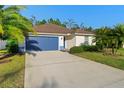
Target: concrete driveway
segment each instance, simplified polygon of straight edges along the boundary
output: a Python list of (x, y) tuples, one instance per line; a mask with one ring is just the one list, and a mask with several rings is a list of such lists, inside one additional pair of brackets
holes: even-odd
[(25, 87), (30, 88), (68, 88), (72, 87), (76, 88), (91, 87), (124, 87), (124, 71), (111, 67), (98, 63), (82, 58), (69, 54), (65, 52), (57, 51), (46, 51), (42, 52), (38, 52), (28, 53), (26, 55), (26, 63), (25, 68), (26, 66), (25, 73)]

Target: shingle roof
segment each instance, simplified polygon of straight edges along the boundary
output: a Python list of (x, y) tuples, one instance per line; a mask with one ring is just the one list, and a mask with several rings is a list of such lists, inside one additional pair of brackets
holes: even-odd
[(37, 32), (42, 33), (56, 33), (65, 34), (70, 33), (70, 30), (64, 27), (53, 24), (43, 24), (45, 25), (40, 25), (34, 26), (34, 28)]
[(76, 31), (67, 29), (67, 28), (53, 24), (43, 24), (45, 25), (40, 25), (34, 26), (34, 30), (39, 33), (53, 33), (64, 34), (73, 33), (74, 32), (80, 34), (95, 34), (95, 33), (90, 31), (86, 31), (78, 29)]
[(80, 29), (78, 29), (74, 32), (81, 34), (95, 34), (95, 32), (91, 31), (87, 31)]

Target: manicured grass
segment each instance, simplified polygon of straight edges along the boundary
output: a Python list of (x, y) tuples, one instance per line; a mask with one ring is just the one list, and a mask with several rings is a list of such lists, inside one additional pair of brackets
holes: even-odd
[(18, 54), (7, 58), (5, 58), (1, 60), (0, 61), (0, 87), (10, 88), (11, 87), (13, 88), (24, 87), (24, 55), (20, 55)]
[(111, 66), (117, 68), (124, 70), (124, 49), (121, 49), (118, 51), (119, 52), (117, 53), (121, 55), (115, 55), (116, 56), (110, 55), (103, 55), (102, 53), (98, 52), (85, 52), (73, 54), (78, 56), (81, 57), (86, 58), (97, 62)]
[(4, 54), (7, 53), (7, 50), (0, 50), (0, 54)]
[(117, 53), (123, 56), (124, 56), (124, 48), (120, 48), (122, 49), (119, 49)]

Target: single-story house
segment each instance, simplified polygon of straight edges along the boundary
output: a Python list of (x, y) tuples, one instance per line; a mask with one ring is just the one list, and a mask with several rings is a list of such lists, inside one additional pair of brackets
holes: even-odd
[(56, 50), (62, 50), (67, 49), (67, 50), (74, 46), (80, 46), (82, 44), (93, 45), (94, 33), (90, 31), (86, 31), (78, 29), (79, 30), (70, 30), (64, 27), (53, 24), (43, 24), (45, 25), (40, 25), (34, 26), (34, 28), (37, 33), (36, 35), (32, 34), (31, 34), (26, 38), (26, 42), (25, 47), (26, 45), (26, 50), (33, 51), (39, 51)]

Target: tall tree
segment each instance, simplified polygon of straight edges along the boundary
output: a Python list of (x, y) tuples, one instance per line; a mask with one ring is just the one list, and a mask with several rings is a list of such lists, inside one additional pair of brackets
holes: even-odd
[(32, 15), (30, 19), (31, 23), (32, 21), (33, 26), (37, 24), (38, 21), (37, 21), (36, 17)]
[(80, 27), (80, 28), (82, 31), (85, 27), (83, 22), (82, 22), (79, 27)]
[(71, 29), (75, 29), (75, 27), (79, 27), (73, 19), (69, 19), (63, 23), (65, 24), (67, 28)]
[(48, 19), (47, 23), (55, 24), (61, 26), (66, 27), (66, 25), (62, 23), (59, 19), (55, 19), (49, 18), (51, 19)]
[(40, 25), (45, 24), (48, 22), (44, 19), (40, 21), (38, 21), (37, 20), (36, 25)]
[(89, 31), (93, 31), (93, 29), (90, 25), (89, 27), (84, 27), (84, 30)]
[(48, 23), (49, 24), (54, 24), (64, 27), (66, 27), (66, 25), (64, 25), (59, 19), (55, 19), (51, 18), (47, 20), (45, 20), (45, 19), (37, 21), (36, 24), (36, 25), (40, 25)]

